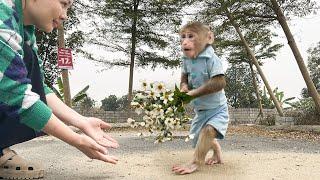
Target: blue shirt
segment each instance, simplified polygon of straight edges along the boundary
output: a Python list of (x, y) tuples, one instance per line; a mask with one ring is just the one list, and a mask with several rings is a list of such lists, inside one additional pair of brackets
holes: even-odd
[[(221, 61), (214, 52), (214, 49), (209, 45), (204, 51), (200, 53), (196, 59), (191, 59), (185, 56), (183, 57), (182, 72), (183, 74), (187, 74), (188, 78), (188, 82), (189, 90), (198, 88), (211, 78), (215, 76), (224, 74), (222, 63)], [(197, 110), (201, 110), (212, 109), (216, 108), (219, 106), (227, 103), (227, 101), (224, 90), (221, 91), (202, 96), (198, 97), (191, 101), (191, 105)]]

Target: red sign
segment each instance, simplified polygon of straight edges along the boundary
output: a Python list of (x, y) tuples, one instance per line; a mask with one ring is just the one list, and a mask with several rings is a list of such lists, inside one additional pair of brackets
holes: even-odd
[(65, 69), (73, 69), (72, 54), (71, 49), (65, 48), (58, 48), (58, 68)]

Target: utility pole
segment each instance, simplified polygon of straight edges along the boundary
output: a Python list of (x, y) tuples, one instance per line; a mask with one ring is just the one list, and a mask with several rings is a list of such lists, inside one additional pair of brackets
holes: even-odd
[[(70, 89), (68, 73), (68, 69), (62, 69), (62, 78), (63, 86), (64, 96), (64, 100), (65, 104), (71, 107), (71, 98)], [(59, 48), (65, 48), (64, 32), (64, 28), (63, 25), (60, 25), (58, 28), (58, 44)]]

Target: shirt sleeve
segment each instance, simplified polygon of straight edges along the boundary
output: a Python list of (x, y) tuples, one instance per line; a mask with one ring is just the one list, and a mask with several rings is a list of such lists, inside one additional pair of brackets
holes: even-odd
[(40, 100), (39, 95), (31, 91), (32, 87), (30, 83), (31, 81), (27, 77), (27, 70), (24, 63), (22, 54), (22, 36), (18, 33), (20, 27), (19, 20), (16, 14), (18, 14), (7, 4), (1, 2), (0, 5), (0, 111), (5, 114), (8, 118), (13, 117), (19, 118), (19, 121), (33, 129), (39, 131), (46, 125), (51, 116), (52, 112), (50, 108)]
[(186, 70), (187, 66), (186, 68), (186, 62), (185, 61), (187, 60), (183, 59), (182, 61), (181, 68), (181, 73), (183, 74), (187, 74), (187, 68)]
[(213, 54), (213, 55), (210, 59), (209, 57), (208, 64), (207, 62), (209, 76), (212, 77), (219, 75), (223, 75), (225, 74), (223, 68), (222, 62), (220, 58), (215, 54)]

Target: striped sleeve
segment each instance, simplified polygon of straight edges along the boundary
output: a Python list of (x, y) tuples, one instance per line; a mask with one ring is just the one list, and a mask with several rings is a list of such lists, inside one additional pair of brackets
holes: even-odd
[[(0, 0), (0, 112), (6, 114), (7, 118), (14, 117), (18, 117), (20, 122), (38, 131), (43, 128), (51, 117), (52, 111), (42, 102), (37, 94), (31, 91), (31, 81), (27, 77), (27, 70), (23, 61), (23, 54), (22, 49), (23, 37), (20, 32), (22, 26), (19, 22), (19, 14), (15, 5), (14, 7), (14, 1), (6, 0), (7, 1)], [(22, 14), (22, 9), (19, 10)]]

